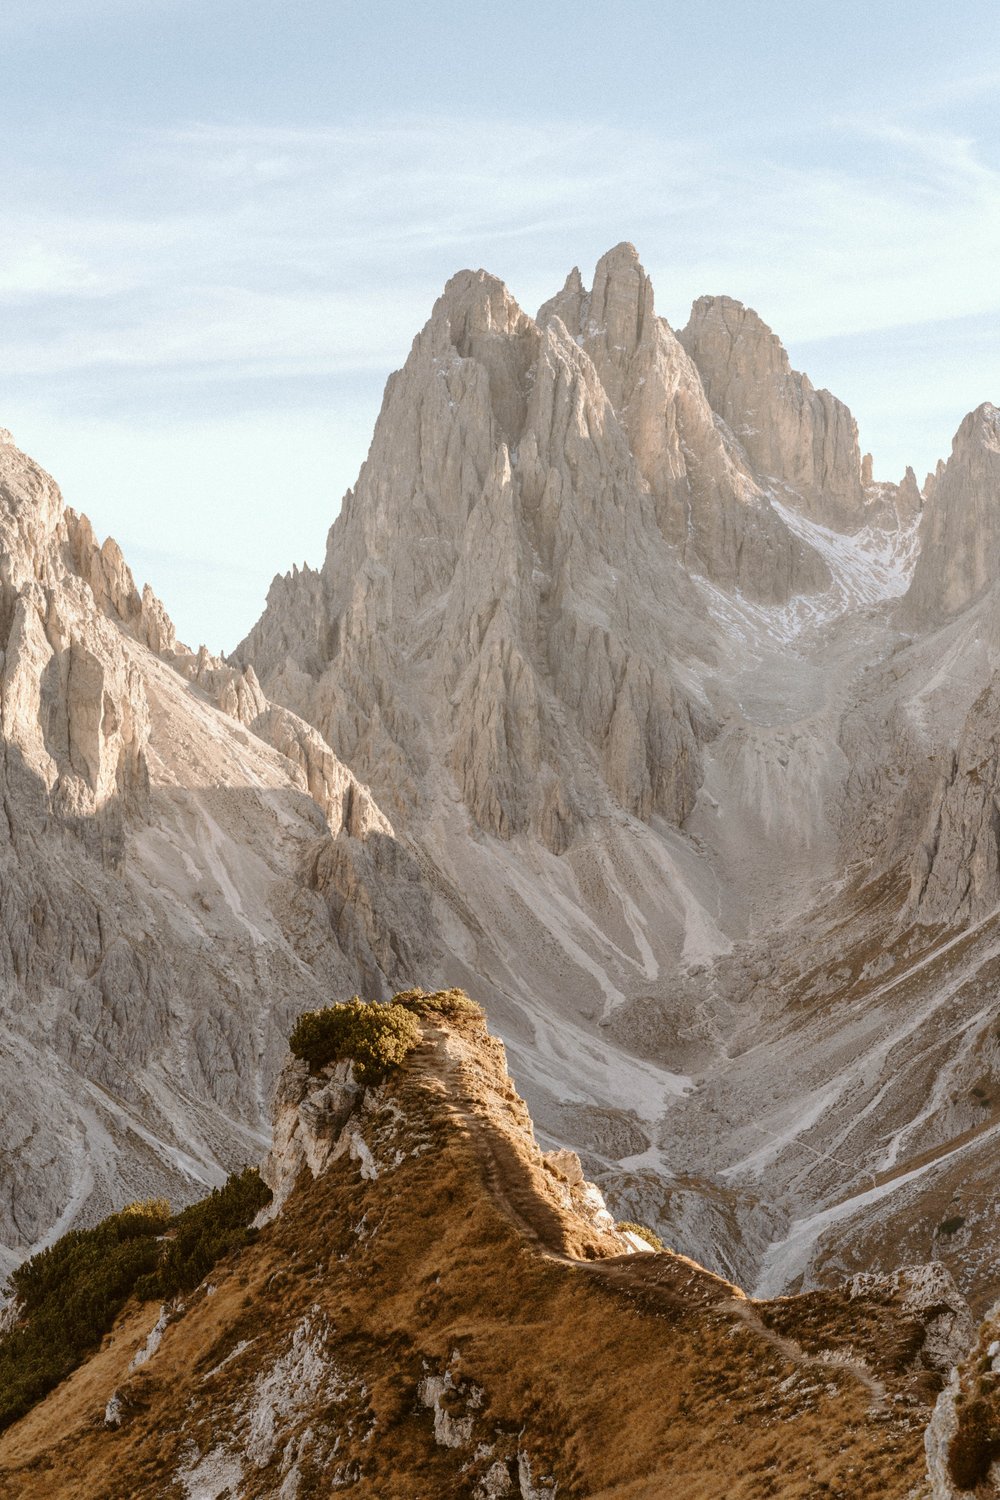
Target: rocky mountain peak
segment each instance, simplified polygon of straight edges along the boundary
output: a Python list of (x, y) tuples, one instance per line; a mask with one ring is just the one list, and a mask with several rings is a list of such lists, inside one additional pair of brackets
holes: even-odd
[(915, 623), (935, 623), (957, 614), (984, 593), (1000, 576), (1000, 508), (997, 498), (1000, 488), (1000, 409), (987, 401), (966, 416), (955, 435), (950, 457), (929, 488), (921, 525), (921, 547), (912, 582), (904, 603), (904, 616)]
[(632, 352), (653, 333), (654, 299), (652, 284), (641, 263), (636, 249), (631, 243), (623, 242), (606, 253), (596, 264), (589, 310), (589, 326), (603, 331), (608, 347)]
[(484, 335), (512, 336), (527, 331), (532, 324), (502, 281), (484, 270), (462, 270), (450, 278), (434, 307), (431, 320), (432, 325), (446, 318), (454, 346), (462, 356), (474, 358), (478, 339)]
[(806, 375), (792, 369), (785, 347), (754, 310), (727, 296), (704, 296), (694, 303), (689, 323), (678, 337), (699, 370), (709, 404), (734, 432), (756, 474), (790, 488), (789, 503), (834, 529), (851, 530), (863, 525), (865, 501), (857, 426), (847, 407), (827, 391), (815, 389)]
[(699, 372), (666, 320), (655, 313), (653, 286), (632, 245), (624, 242), (606, 253), (596, 266), (592, 291), (588, 295), (578, 274), (571, 274), (560, 293), (540, 308), (538, 319), (542, 326), (557, 316), (591, 361), (626, 433), (641, 474), (654, 497), (659, 525), (666, 539), (679, 548), (688, 566), (725, 585), (735, 585), (752, 597), (771, 602), (786, 599), (790, 592), (818, 590), (830, 582), (824, 562), (789, 531), (772, 507), (747, 462), (713, 412)]
[(49, 475), (18, 449), (10, 433), (5, 431), (5, 438), (0, 444), (0, 578), (7, 584), (21, 583), (31, 579), (43, 580), (59, 572), (58, 544), (66, 537), (62, 527), (63, 505), (58, 488)]

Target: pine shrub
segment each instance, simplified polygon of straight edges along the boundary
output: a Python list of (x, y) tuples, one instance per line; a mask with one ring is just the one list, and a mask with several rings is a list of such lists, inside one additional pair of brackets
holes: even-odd
[(391, 1069), (399, 1065), (420, 1040), (419, 1026), (413, 1014), (400, 1004), (367, 1003), (355, 996), (351, 1001), (305, 1013), (299, 1017), (288, 1041), (292, 1053), (306, 1062), (313, 1073), (336, 1061), (351, 1060), (357, 1082), (365, 1086), (379, 1083)]
[(5, 1292), (18, 1300), (18, 1323), (0, 1338), (0, 1430), (15, 1422), (69, 1374), (97, 1347), (132, 1294), (165, 1299), (196, 1285), (222, 1256), (248, 1242), (254, 1233), (246, 1227), (271, 1195), (254, 1168), (232, 1175), (224, 1187), (173, 1217), (165, 1199), (130, 1204), (92, 1228), (71, 1230), (50, 1247), (37, 1253), (12, 1272)]
[(419, 988), (413, 988), (399, 993), (393, 997), (393, 1003), (401, 1006), (419, 1016), (439, 1015), (447, 1019), (456, 1019), (464, 1017), (484, 1019), (484, 1009), (459, 988), (452, 988), (431, 992), (427, 992)]

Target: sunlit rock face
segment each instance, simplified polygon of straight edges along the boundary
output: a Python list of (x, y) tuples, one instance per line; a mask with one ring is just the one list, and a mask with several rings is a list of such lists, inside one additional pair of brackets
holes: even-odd
[(701, 297), (694, 305), (690, 319), (679, 338), (699, 371), (710, 406), (723, 418), (739, 442), (755, 471), (791, 487), (811, 518), (847, 531), (863, 525), (865, 504), (857, 426), (847, 407), (825, 390), (816, 391), (806, 375), (793, 370), (782, 343), (753, 310), (728, 297)]
[(922, 521), (920, 554), (906, 602), (908, 619), (918, 625), (938, 622), (956, 615), (993, 587), (1000, 576), (1000, 409), (986, 402), (965, 418), (956, 434), (949, 459), (934, 481)]
[[(0, 996), (0, 1077), (4, 1098), (4, 1170), (0, 1192), (0, 1259), (9, 1266), (53, 1232), (133, 1198), (161, 1192), (183, 1200), (220, 1181), (229, 1167), (257, 1155), (269, 1129), (269, 1093), (291, 1018), (307, 1005), (359, 987), (378, 994), (430, 959), (434, 928), (418, 873), (373, 799), (311, 727), (265, 699), (253, 676), (178, 645), (166, 611), (148, 589), (140, 594), (114, 541), (98, 545), (87, 519), (65, 509), (56, 484), (5, 435), (0, 445)], [(394, 950), (385, 938), (388, 901), (411, 935)]]

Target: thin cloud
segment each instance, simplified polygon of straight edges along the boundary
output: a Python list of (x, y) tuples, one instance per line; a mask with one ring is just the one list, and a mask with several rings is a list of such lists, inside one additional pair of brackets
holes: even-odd
[[(169, 550), (178, 508), (167, 500), (176, 453), (230, 533), (248, 504), (265, 514), (285, 472), (303, 517), (291, 555), (317, 555), (326, 523), (365, 454), (385, 374), (400, 364), (447, 277), (464, 265), (484, 265), (504, 278), (529, 312), (555, 291), (574, 262), (588, 278), (598, 255), (623, 237), (635, 241), (653, 278), (660, 311), (683, 324), (694, 296), (725, 291), (754, 306), (794, 350), (807, 344), (805, 368), (855, 406), (865, 442), (898, 474), (906, 461), (930, 468), (968, 408), (996, 391), (987, 350), (963, 373), (946, 329), (984, 325), (1000, 311), (1000, 181), (989, 152), (968, 133), (925, 128), (890, 116), (832, 121), (822, 136), (733, 143), (622, 130), (611, 124), (424, 118), (309, 129), (204, 124), (100, 142), (92, 173), (71, 180), (45, 159), (8, 182), (0, 242), (0, 423), (43, 436), (69, 491), (123, 540)], [(154, 578), (189, 629), (203, 604), (178, 558)], [(886, 379), (884, 354), (895, 330), (931, 327), (914, 374), (904, 353)], [(234, 640), (252, 617), (257, 598), (242, 616), (229, 598), (221, 605), (212, 638)], [(286, 562), (284, 530), (258, 538), (260, 578)], [(937, 404), (930, 369), (936, 350), (948, 349)], [(193, 410), (218, 423), (208, 442), (191, 431)], [(96, 414), (122, 426), (104, 440), (89, 439)], [(281, 435), (282, 468), (264, 480), (275, 433)], [(228, 417), (249, 399), (256, 416), (237, 429)], [(189, 525), (203, 528), (206, 505), (192, 499)], [(225, 573), (230, 542), (207, 545)], [(355, 405), (334, 433), (331, 423), (349, 393)], [(142, 493), (141, 532), (128, 529), (138, 493)], [(309, 463), (295, 476), (285, 455), (294, 452)], [(290, 438), (289, 409), (302, 417)]]
[[(722, 156), (710, 143), (626, 132), (607, 125), (499, 125), (482, 121), (430, 119), (312, 129), (195, 125), (122, 144), (119, 181), (73, 213), (42, 213), (12, 201), (0, 245), (0, 303), (38, 314), (7, 321), (0, 344), (6, 367), (36, 373), (133, 364), (138, 368), (245, 363), (253, 369), (366, 369), (403, 354), (444, 278), (461, 265), (489, 260), (530, 308), (548, 294), (569, 265), (630, 234), (654, 272), (662, 304), (677, 319), (703, 290), (725, 290), (751, 302), (788, 338), (816, 338), (991, 310), (999, 303), (994, 269), (1000, 252), (1000, 178), (967, 138), (880, 122), (839, 122), (840, 135), (868, 141), (876, 154), (850, 171), (789, 165), (776, 158)], [(58, 320), (46, 315), (55, 298), (61, 303)]]

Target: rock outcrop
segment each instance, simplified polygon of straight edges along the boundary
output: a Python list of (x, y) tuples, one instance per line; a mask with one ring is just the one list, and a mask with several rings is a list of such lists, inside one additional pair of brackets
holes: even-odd
[(925, 1435), (929, 1500), (965, 1500), (968, 1495), (996, 1497), (1000, 1494), (1000, 1456), (997, 1452), (997, 1379), (1000, 1369), (1000, 1303), (990, 1309), (978, 1330), (971, 1330), (944, 1389), (939, 1396)]
[(1000, 744), (997, 737), (1000, 724), (1000, 686), (995, 678), (984, 688), (967, 717), (956, 752), (939, 782), (921, 840), (913, 856), (909, 909), (916, 920), (929, 925), (976, 923), (1000, 907)]
[(700, 297), (679, 337), (699, 373), (709, 403), (731, 430), (757, 474), (790, 487), (807, 515), (839, 530), (853, 530), (863, 524), (865, 504), (857, 426), (847, 407), (826, 390), (815, 390), (807, 376), (793, 369), (782, 343), (753, 310), (726, 296)]
[(931, 487), (921, 525), (920, 553), (904, 607), (905, 622), (924, 627), (954, 616), (984, 594), (1000, 577), (1000, 509), (997, 498), (1000, 493), (1000, 409), (987, 402), (968, 415), (959, 427), (948, 462)]

